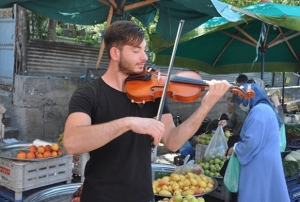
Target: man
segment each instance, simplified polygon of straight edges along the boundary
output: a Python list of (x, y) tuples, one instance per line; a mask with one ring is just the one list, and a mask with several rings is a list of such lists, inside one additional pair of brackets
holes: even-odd
[(161, 142), (171, 151), (177, 151), (198, 129), (204, 119), (213, 106), (225, 93), (229, 88), (229, 83), (225, 81), (207, 81), (210, 91), (203, 97), (201, 105), (189, 118), (177, 127), (175, 127), (172, 116), (167, 105), (164, 106), (161, 121), (155, 119), (159, 106), (160, 98), (153, 102), (147, 102), (142, 106), (132, 102), (127, 98), (124, 85), (126, 79), (129, 75), (141, 73), (148, 58), (145, 52), (146, 44), (143, 30), (133, 22), (125, 21), (118, 21), (111, 24), (104, 34), (104, 41), (110, 61), (107, 71), (101, 78), (92, 81), (81, 87), (75, 92), (70, 101), (69, 114), (65, 126), (63, 145), (68, 154), (90, 153), (90, 158), (86, 165), (85, 176), (81, 198), (81, 202), (102, 201), (100, 202), (113, 201), (144, 202), (148, 202), (153, 200), (151, 168), (151, 142), (155, 145)]
[[(247, 115), (247, 111), (244, 111), (242, 107), (242, 110), (241, 107), (233, 103), (234, 101), (232, 103), (232, 99), (236, 99), (236, 97), (239, 95), (235, 94), (237, 95), (233, 95), (233, 98), (228, 98), (227, 101), (227, 109), (231, 108), (233, 109), (228, 111), (232, 111), (232, 115), (230, 119), (227, 122), (227, 127), (232, 129), (233, 135), (239, 135), (241, 129), (243, 125), (245, 119)], [(248, 81), (248, 77), (246, 75), (242, 74), (238, 76), (236, 80), (237, 85), (241, 85), (247, 82)]]

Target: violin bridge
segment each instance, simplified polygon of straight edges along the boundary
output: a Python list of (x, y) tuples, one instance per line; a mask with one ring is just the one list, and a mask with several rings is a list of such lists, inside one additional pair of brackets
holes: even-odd
[(158, 72), (157, 80), (159, 83), (161, 76), (161, 72)]
[[(132, 99), (131, 102), (134, 103), (136, 102)], [(144, 101), (143, 99), (142, 104), (145, 104), (145, 100)], [(137, 103), (138, 103), (138, 102), (137, 101)]]

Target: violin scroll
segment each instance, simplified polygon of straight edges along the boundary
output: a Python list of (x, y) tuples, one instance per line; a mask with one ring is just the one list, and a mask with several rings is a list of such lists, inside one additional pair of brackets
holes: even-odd
[(238, 94), (241, 97), (246, 99), (250, 99), (254, 97), (255, 93), (253, 89), (248, 89), (245, 91), (239, 87), (237, 86), (231, 86), (230, 88), (230, 92), (234, 94)]

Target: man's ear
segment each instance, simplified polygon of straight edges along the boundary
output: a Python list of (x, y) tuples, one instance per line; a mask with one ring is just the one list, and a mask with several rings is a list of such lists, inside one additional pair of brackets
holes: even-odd
[(110, 54), (112, 59), (115, 60), (119, 60), (120, 56), (120, 50), (118, 48), (114, 47), (113, 46), (110, 50)]

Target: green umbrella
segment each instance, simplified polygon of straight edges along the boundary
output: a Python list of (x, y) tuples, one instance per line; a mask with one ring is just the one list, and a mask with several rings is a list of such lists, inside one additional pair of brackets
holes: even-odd
[(159, 18), (157, 26), (157, 32), (161, 33), (164, 40), (175, 40), (178, 26), (180, 20), (185, 20), (185, 24), (182, 31), (182, 34), (186, 33), (213, 17), (225, 17), (230, 20), (235, 19), (237, 15), (232, 11), (230, 9), (228, 4), (214, 0), (147, 0), (65, 0), (0, 0), (0, 8), (4, 8), (12, 6), (15, 3), (29, 10), (33, 11), (49, 18), (68, 23), (84, 25), (91, 25), (103, 23), (103, 22), (113, 20), (127, 19), (131, 16), (136, 17), (143, 24), (147, 26), (153, 21), (157, 11), (159, 10)]
[[(90, 25), (99, 24), (107, 21), (107, 26), (109, 26), (111, 21), (128, 19), (132, 16), (136, 17), (141, 23), (147, 26), (153, 21), (157, 11), (159, 10), (159, 18), (156, 29), (157, 32), (161, 33), (163, 39), (167, 41), (175, 40), (180, 20), (186, 20), (181, 33), (184, 34), (195, 28), (209, 19), (215, 16), (222, 16), (231, 21), (236, 21), (239, 16), (234, 13), (230, 8), (230, 5), (224, 3), (217, 0), (142, 0), (62, 0), (0, 0), (0, 8), (3, 8), (11, 6), (16, 3), (25, 8), (47, 17), (53, 19), (68, 23), (86, 25)], [(104, 43), (102, 43), (100, 49), (98, 58), (96, 64), (97, 69), (99, 65), (104, 51)]]
[[(243, 13), (242, 20), (235, 22), (229, 22), (223, 18), (213, 18), (190, 32), (182, 36), (178, 46), (174, 62), (174, 66), (198, 70), (212, 74), (222, 74), (265, 71), (272, 72), (292, 72), (299, 71), (300, 39), (299, 35), (300, 27), (300, 7), (271, 3), (262, 3), (255, 5), (246, 7), (238, 10)], [(164, 66), (168, 64), (172, 50), (172, 43), (167, 43), (161, 39), (159, 35), (152, 35), (153, 50), (156, 54), (155, 64)]]

